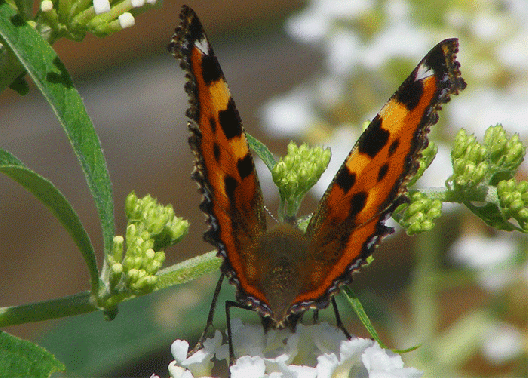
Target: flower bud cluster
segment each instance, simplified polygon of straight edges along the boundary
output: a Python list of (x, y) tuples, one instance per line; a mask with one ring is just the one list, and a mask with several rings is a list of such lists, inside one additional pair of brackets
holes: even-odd
[(497, 187), (497, 195), (499, 199), (501, 209), (505, 217), (515, 219), (524, 232), (528, 232), (528, 182), (524, 181), (518, 182), (514, 179), (500, 181)]
[(100, 36), (108, 35), (134, 25), (135, 21), (134, 16), (145, 10), (156, 3), (156, 0), (123, 0), (119, 1), (99, 0), (68, 0), (64, 1), (54, 0), (43, 0), (40, 4), (40, 10), (36, 18), (37, 28), (46, 39), (51, 43), (61, 37), (65, 37), (76, 40), (81, 40), (87, 32)]
[(409, 235), (431, 230), (434, 226), (434, 220), (442, 215), (442, 202), (437, 199), (431, 199), (426, 194), (419, 192), (415, 192), (410, 195), (410, 203), (405, 210), (399, 222), (406, 230)]
[[(175, 216), (172, 206), (161, 206), (149, 195), (140, 199), (133, 192), (126, 198), (125, 209), (128, 220), (125, 239), (120, 236), (114, 237), (114, 241), (112, 255), (107, 258), (110, 268), (110, 285), (112, 290), (123, 284), (127, 289), (134, 293), (143, 293), (151, 291), (157, 283), (157, 273), (165, 259), (165, 254), (161, 249), (176, 243), (187, 233), (189, 226), (188, 222)], [(126, 239), (126, 254), (124, 254), (124, 245)]]
[(298, 146), (291, 141), (288, 146), (288, 154), (279, 160), (272, 170), (273, 181), (277, 186), (282, 200), (290, 204), (294, 204), (295, 210), (288, 211), (288, 215), (295, 215), (296, 208), (304, 196), (308, 191), (319, 179), (326, 169), (330, 160), (331, 154), (330, 149), (324, 149), (320, 147), (310, 147), (305, 144)]
[(329, 163), (331, 154), (330, 150), (319, 147), (309, 147), (305, 144), (298, 146), (291, 141), (288, 146), (288, 153), (285, 157), (280, 159), (273, 169), (272, 176), (275, 183), (279, 188), (281, 195), (285, 198), (297, 197), (304, 196), (309, 189), (317, 182)]
[(461, 129), (455, 139), (455, 144), (451, 154), (454, 174), (448, 180), (448, 184), (452, 183), (453, 190), (469, 190), (481, 185), (492, 185), (496, 186), (501, 180), (510, 179), (513, 175), (520, 164), (523, 160), (526, 149), (521, 142), (518, 135), (514, 135), (509, 138), (501, 125), (497, 125), (487, 129), (484, 139), (484, 144), (478, 143), (474, 135), (468, 135), (465, 130)]

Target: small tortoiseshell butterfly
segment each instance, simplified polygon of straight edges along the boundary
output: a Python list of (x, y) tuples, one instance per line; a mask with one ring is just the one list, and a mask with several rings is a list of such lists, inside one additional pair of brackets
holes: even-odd
[(437, 111), (466, 85), (461, 76), (456, 55), (458, 48), (458, 39), (447, 39), (439, 43), (427, 54), (375, 117), (354, 146), (325, 193), (305, 232), (298, 229), (294, 220), (268, 226), (259, 181), (239, 115), (219, 63), (193, 10), (184, 5), (180, 16), (181, 21), (168, 48), (180, 61), (188, 80), (185, 89), (190, 98), (190, 108), (187, 112), (191, 134), (189, 141), (195, 157), (194, 177), (204, 197), (200, 206), (207, 216), (209, 228), (204, 235), (205, 240), (214, 245), (223, 259), (220, 279), (215, 292), (207, 326), (195, 349), (200, 348), (212, 320), (217, 297), (224, 275), (237, 287), (237, 301), (226, 302), (230, 351), (233, 358), (228, 308), (234, 306), (258, 311), (265, 327), (282, 328), (288, 326), (293, 329), (303, 313), (309, 309), (320, 310), (333, 303), (339, 327), (350, 337), (339, 318), (333, 295), (339, 291), (340, 286), (351, 282), (353, 273), (363, 265), (382, 237), (393, 231), (383, 223), (405, 199), (406, 185), (417, 169), (421, 152), (427, 145), (429, 127), (438, 121)]

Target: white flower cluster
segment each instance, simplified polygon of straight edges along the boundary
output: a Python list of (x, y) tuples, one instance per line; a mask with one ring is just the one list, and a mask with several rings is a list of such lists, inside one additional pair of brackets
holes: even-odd
[[(325, 323), (307, 326), (299, 324), (295, 333), (285, 330), (270, 330), (265, 334), (261, 325), (244, 325), (238, 318), (232, 321), (233, 341), (235, 353), (238, 358), (230, 368), (231, 378), (270, 378), (293, 377), (305, 378), (372, 377), (380, 378), (384, 377), (419, 378), (423, 373), (416, 369), (405, 367), (400, 356), (382, 348), (375, 342), (369, 339), (355, 338), (348, 341), (340, 330)], [(175, 360), (168, 366), (172, 378), (186, 378), (209, 377), (213, 366), (212, 359), (228, 360), (228, 344), (222, 344), (222, 336), (218, 330), (214, 337), (205, 341), (204, 348), (187, 358), (188, 345), (186, 341), (176, 340), (171, 348)]]

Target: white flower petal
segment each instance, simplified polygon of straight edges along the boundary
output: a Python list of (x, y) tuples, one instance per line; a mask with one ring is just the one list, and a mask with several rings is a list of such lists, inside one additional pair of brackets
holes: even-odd
[(205, 376), (209, 376), (213, 367), (213, 362), (211, 361), (214, 356), (214, 351), (213, 353), (205, 350), (206, 348), (199, 350), (193, 354), (185, 360), (180, 363), (181, 366), (186, 368), (193, 373), (194, 376), (200, 377)]
[(352, 361), (355, 363), (360, 360), (363, 353), (367, 348), (372, 346), (376, 343), (370, 339), (355, 338), (341, 342), (340, 349), (340, 361)]
[(104, 13), (110, 11), (110, 4), (109, 0), (93, 0), (93, 5), (95, 14), (99, 14)]
[(171, 353), (175, 359), (179, 362), (180, 362), (184, 361), (187, 357), (188, 350), (189, 346), (188, 342), (184, 340), (176, 340), (172, 343), (171, 348)]
[(194, 378), (191, 372), (188, 370), (177, 365), (175, 361), (172, 361), (169, 365), (168, 367), (169, 373), (172, 378)]
[(53, 2), (49, 0), (44, 0), (43, 2), (42, 0), (40, 7), (42, 12), (48, 12), (52, 10), (53, 8)]
[(374, 345), (366, 349), (362, 356), (362, 360), (369, 373), (369, 378), (389, 378), (393, 377), (396, 378), (400, 377), (405, 378), (420, 378), (424, 373), (414, 368), (405, 368), (402, 360), (400, 356), (382, 348), (376, 342)]
[(323, 354), (317, 358), (318, 363), (316, 367), (317, 371), (317, 377), (326, 377), (330, 378), (333, 374), (338, 365), (338, 357), (334, 354)]
[(235, 364), (231, 366), (230, 370), (231, 374), (231, 378), (245, 378), (250, 377), (261, 378), (265, 377), (265, 366), (264, 361), (261, 357), (247, 356), (243, 356), (238, 358)]
[[(239, 357), (230, 369), (232, 378), (242, 377), (291, 378), (334, 378), (349, 377), (351, 373), (356, 377), (367, 377), (367, 369), (363, 364), (365, 352), (375, 344), (372, 340), (355, 338), (346, 340), (341, 330), (326, 323), (307, 326), (298, 323), (295, 334), (288, 330), (269, 330), (265, 336), (261, 325), (245, 325), (238, 319), (232, 319), (232, 330), (235, 355)], [(212, 355), (216, 354), (216, 360), (228, 359), (227, 344), (220, 345), (220, 335), (218, 330), (214, 339), (209, 339), (204, 342), (204, 348), (190, 357), (183, 360), (180, 365), (188, 368), (196, 378), (210, 375)], [(398, 377), (417, 377), (407, 374), (416, 370), (404, 368), (399, 356), (389, 356), (400, 364), (396, 366)], [(373, 372), (387, 372), (386, 366), (379, 366), (378, 357), (387, 352), (378, 347), (373, 358), (377, 364), (370, 363)], [(174, 355), (181, 359), (187, 348), (186, 342), (175, 342), (172, 347)], [(185, 369), (179, 370), (175, 368), (174, 363), (168, 368), (185, 378), (189, 375)], [(239, 354), (239, 350), (252, 351), (255, 355)], [(239, 347), (236, 343), (242, 343), (244, 347)], [(390, 367), (394, 370), (393, 363)]]
[(403, 362), (400, 356), (395, 354), (389, 355), (387, 351), (382, 349), (377, 343), (366, 349), (362, 357), (362, 359), (366, 367), (369, 371), (376, 370), (383, 370), (398, 369), (403, 368)]
[(129, 12), (125, 12), (118, 17), (118, 18), (120, 26), (124, 29), (125, 28), (131, 27), (135, 25), (135, 20), (134, 16), (130, 13)]

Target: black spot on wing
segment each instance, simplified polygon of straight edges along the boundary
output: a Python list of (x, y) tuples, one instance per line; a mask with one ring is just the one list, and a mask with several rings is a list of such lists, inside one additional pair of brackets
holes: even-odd
[(236, 203), (234, 202), (235, 196), (235, 191), (238, 185), (236, 179), (228, 175), (224, 178), (224, 186), (227, 197), (230, 199), (230, 203), (232, 204)]
[(217, 126), (216, 121), (214, 117), (210, 117), (209, 120), (210, 127), (213, 134), (216, 134), (216, 130)]
[(399, 146), (399, 140), (397, 139), (393, 141), (389, 147), (388, 153), (389, 151), (389, 157), (392, 156)]
[(350, 217), (355, 217), (358, 213), (362, 211), (365, 205), (368, 195), (366, 192), (361, 192), (354, 194), (352, 198), (350, 203), (351, 205), (351, 210), (349, 216)]
[(446, 55), (445, 55), (442, 47), (442, 43), (439, 43), (427, 54), (422, 63), (428, 68), (432, 69), (436, 75), (441, 76), (446, 75), (448, 68), (446, 62)]
[(389, 166), (386, 162), (380, 169), (378, 173), (378, 176), (377, 181), (379, 182), (383, 180), (383, 179), (386, 175), (388, 171), (389, 167)]
[(213, 145), (213, 151), (215, 160), (219, 163), (220, 162), (221, 150), (219, 144), (215, 142)]
[(219, 119), (220, 125), (227, 139), (231, 139), (239, 136), (243, 133), (242, 126), (240, 118), (233, 99), (231, 97), (228, 103), (227, 109), (219, 112)]
[(423, 84), (421, 80), (416, 81), (415, 78), (416, 71), (413, 74), (409, 76), (398, 90), (395, 95), (395, 99), (406, 107), (410, 112), (418, 105), (421, 98), (423, 94)]
[[(189, 40), (193, 42), (198, 41), (205, 39), (205, 35), (201, 24), (198, 18), (197, 17), (193, 17), (187, 29), (189, 34)], [(188, 11), (182, 11), (182, 13), (181, 17), (189, 17), (185, 15), (190, 12)]]
[(251, 174), (253, 173), (254, 167), (254, 166), (251, 155), (250, 156), (249, 151), (244, 158), (238, 160), (237, 164), (237, 168), (240, 176), (243, 179), (247, 177)]
[(208, 86), (213, 82), (217, 81), (223, 78), (223, 74), (220, 66), (216, 56), (212, 55), (202, 55), (202, 71), (203, 79)]
[(356, 179), (356, 175), (355, 173), (351, 173), (347, 167), (343, 166), (339, 171), (336, 176), (336, 184), (346, 193), (348, 192), (355, 183)]
[(382, 120), (380, 116), (376, 115), (367, 129), (363, 134), (360, 139), (358, 143), (358, 149), (360, 153), (366, 154), (373, 159), (386, 144), (389, 138), (390, 132), (382, 128)]

